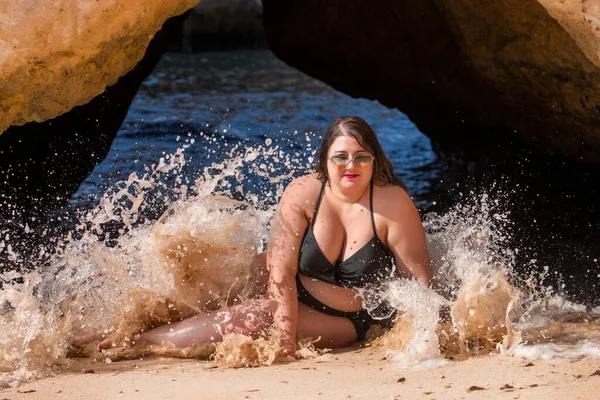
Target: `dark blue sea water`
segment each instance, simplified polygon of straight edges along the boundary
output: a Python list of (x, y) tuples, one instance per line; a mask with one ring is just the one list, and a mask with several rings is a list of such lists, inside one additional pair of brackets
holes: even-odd
[[(72, 202), (79, 205), (95, 203), (105, 190), (134, 172), (142, 173), (144, 168), (157, 163), (160, 158), (173, 153), (187, 140), (194, 139), (194, 143), (186, 151), (187, 164), (185, 172), (191, 179), (201, 173), (203, 167), (213, 162), (228, 159), (228, 150), (234, 145), (250, 146), (263, 145), (268, 138), (292, 154), (306, 155), (305, 165), (311, 152), (318, 146), (320, 137), (334, 118), (341, 115), (359, 115), (373, 126), (397, 174), (405, 181), (418, 206), (427, 206), (431, 200), (425, 199), (431, 183), (439, 178), (441, 168), (437, 163), (429, 139), (418, 130), (403, 113), (386, 107), (375, 101), (352, 98), (288, 66), (278, 59), (268, 50), (245, 51), (186, 54), (172, 53), (165, 55), (153, 73), (145, 80), (136, 97), (106, 159), (96, 167), (74, 196)], [(298, 176), (308, 170), (297, 170)]]

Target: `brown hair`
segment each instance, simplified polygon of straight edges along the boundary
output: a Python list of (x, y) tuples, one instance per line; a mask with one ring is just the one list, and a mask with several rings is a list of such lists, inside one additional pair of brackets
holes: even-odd
[(365, 149), (374, 157), (373, 167), (373, 183), (380, 186), (387, 186), (394, 185), (399, 186), (406, 190), (406, 188), (402, 181), (394, 174), (392, 164), (385, 154), (379, 142), (375, 133), (368, 123), (361, 118), (356, 116), (343, 116), (335, 119), (329, 126), (322, 140), (315, 168), (319, 180), (328, 180), (327, 166), (329, 149), (336, 138), (340, 136), (346, 136), (353, 137)]

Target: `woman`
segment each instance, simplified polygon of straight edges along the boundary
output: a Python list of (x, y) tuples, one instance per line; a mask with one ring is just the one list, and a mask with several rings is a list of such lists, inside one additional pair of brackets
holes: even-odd
[(285, 190), (275, 217), (266, 259), (269, 275), (268, 287), (270, 300), (254, 301), (215, 313), (203, 314), (172, 324), (158, 327), (140, 335), (141, 339), (152, 343), (188, 347), (208, 341), (218, 341), (227, 333), (241, 333), (257, 337), (273, 325), (281, 338), (281, 356), (294, 355), (298, 337), (320, 337), (319, 346), (333, 348), (346, 346), (363, 339), (369, 327), (377, 322), (364, 309), (357, 288), (392, 278), (394, 274), (405, 277), (414, 277), (428, 285), (431, 278), (429, 257), (424, 232), (419, 215), (403, 185), (394, 175), (392, 165), (385, 155), (371, 127), (360, 117), (340, 117), (329, 126), (320, 149), (315, 173), (294, 179)]

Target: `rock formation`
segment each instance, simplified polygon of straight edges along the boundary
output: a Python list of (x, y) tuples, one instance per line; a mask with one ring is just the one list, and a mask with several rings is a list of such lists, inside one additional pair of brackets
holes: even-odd
[[(0, 243), (0, 271), (7, 267), (7, 263), (26, 268), (34, 266), (38, 256), (30, 251), (40, 243), (48, 243), (52, 234), (60, 238), (61, 232), (53, 231), (57, 228), (65, 229), (65, 224), (53, 210), (66, 202), (97, 164), (104, 159), (126, 115), (131, 102), (143, 80), (148, 76), (173, 39), (180, 34), (187, 13), (167, 20), (150, 42), (141, 61), (130, 71), (89, 102), (55, 118), (41, 122), (30, 122), (20, 126), (12, 126), (0, 135), (0, 236), (7, 241)], [(11, 251), (22, 256), (18, 259), (9, 255)], [(10, 243), (11, 248), (5, 247), (6, 243)]]
[(0, 120), (0, 133), (12, 125), (22, 125), (30, 121), (41, 122), (63, 114), (76, 106), (85, 104), (98, 95), (133, 68), (142, 58), (150, 40), (168, 18), (182, 13), (195, 5), (199, 0), (162, 1), (158, 0), (63, 0), (59, 2), (42, 2), (31, 0), (0, 0)]
[(600, 2), (596, 0), (501, 0), (489, 2), (466, 0), (440, 1), (426, 0), (415, 2), (390, 0), (377, 2), (317, 1), (288, 1), (264, 0), (263, 18), (269, 44), (278, 57), (295, 67), (353, 96), (375, 99), (390, 107), (395, 107), (406, 113), (420, 129), (441, 146), (492, 153), (499, 150), (501, 155), (507, 143), (514, 142), (554, 156), (566, 156), (579, 162), (600, 163)]
[(203, 0), (191, 10), (190, 14), (183, 27), (183, 42), (180, 47), (185, 51), (199, 51), (266, 47), (266, 41), (262, 21), (262, 5), (261, 0)]

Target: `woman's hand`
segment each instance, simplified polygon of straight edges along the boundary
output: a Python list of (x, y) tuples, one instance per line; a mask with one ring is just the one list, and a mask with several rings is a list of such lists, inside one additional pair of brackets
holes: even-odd
[(282, 339), (284, 338), (282, 338), (280, 343), (281, 345), (281, 349), (278, 355), (276, 356), (279, 358), (284, 358), (290, 356), (295, 356), (296, 351), (296, 347), (297, 347), (295, 339), (291, 338)]
[(285, 273), (280, 275), (277, 269), (273, 268), (270, 279), (269, 285), (269, 289), (271, 297), (276, 303), (276, 308), (273, 313), (273, 322), (275, 329), (279, 335), (280, 339), (281, 350), (278, 357), (286, 357), (290, 355), (294, 356), (296, 349), (296, 332), (298, 305), (297, 294), (294, 277)]

